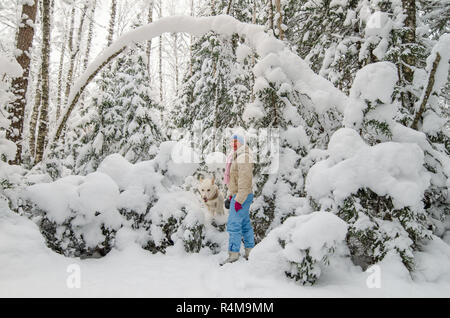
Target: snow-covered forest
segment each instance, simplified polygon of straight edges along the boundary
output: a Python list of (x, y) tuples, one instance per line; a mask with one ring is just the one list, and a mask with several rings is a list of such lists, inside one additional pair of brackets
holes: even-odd
[[(450, 0), (16, 0), (0, 1), (0, 296), (239, 297), (431, 297), (450, 297)], [(213, 177), (221, 192), (227, 193), (223, 181), (230, 136), (237, 132), (244, 135), (255, 156), (250, 216), (256, 243), (249, 258), (219, 267), (228, 252), (227, 216), (211, 216), (197, 190), (202, 178)]]

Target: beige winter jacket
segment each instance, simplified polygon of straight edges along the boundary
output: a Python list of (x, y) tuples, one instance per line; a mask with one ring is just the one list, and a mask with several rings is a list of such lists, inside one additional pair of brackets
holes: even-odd
[(242, 145), (234, 152), (232, 162), (230, 169), (230, 180), (228, 186), (228, 192), (227, 197), (236, 194), (236, 201), (242, 204), (252, 190), (253, 159), (250, 149), (247, 145)]

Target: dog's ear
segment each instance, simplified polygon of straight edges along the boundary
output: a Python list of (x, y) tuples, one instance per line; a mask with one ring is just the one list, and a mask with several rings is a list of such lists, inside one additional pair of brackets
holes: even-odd
[(211, 180), (211, 185), (214, 185), (215, 181), (215, 176), (213, 176)]
[(198, 180), (201, 182), (202, 182), (204, 178), (203, 179), (203, 175), (200, 175)]

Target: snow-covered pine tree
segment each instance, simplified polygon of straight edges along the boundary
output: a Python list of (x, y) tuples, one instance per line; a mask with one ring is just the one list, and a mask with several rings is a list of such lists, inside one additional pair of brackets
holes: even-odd
[[(424, 163), (430, 183), (423, 193), (422, 204), (414, 206), (404, 205), (395, 207), (395, 198), (378, 194), (375, 188), (360, 188), (357, 192), (352, 194), (337, 207), (338, 215), (350, 224), (347, 240), (354, 261), (364, 267), (382, 260), (390, 252), (398, 253), (405, 266), (410, 270), (414, 270), (414, 253), (425, 240), (431, 237), (430, 228), (439, 236), (443, 236), (447, 228), (445, 217), (448, 213), (449, 196), (445, 185), (448, 179), (449, 153), (444, 145), (449, 136), (444, 133), (443, 127), (448, 119), (444, 119), (440, 110), (439, 95), (448, 75), (448, 54), (443, 61), (444, 65), (439, 65), (438, 53), (442, 51), (438, 44), (434, 50), (432, 38), (419, 14), (417, 19), (411, 20), (411, 1), (388, 1), (370, 2), (362, 1), (360, 5), (360, 17), (363, 34), (363, 44), (360, 51), (360, 59), (370, 63), (358, 72), (350, 92), (352, 103), (346, 110), (344, 124), (357, 130), (366, 143), (373, 146), (389, 141), (415, 143), (421, 148), (424, 154)], [(434, 82), (434, 76), (439, 68), (445, 75), (445, 80)], [(426, 134), (416, 133), (409, 126)], [(431, 101), (426, 100), (429, 95), (434, 95)]]
[[(445, 231), (445, 216), (449, 214), (448, 204), (450, 199), (445, 184), (449, 176), (447, 165), (449, 152), (449, 135), (443, 130), (448, 119), (443, 110), (445, 87), (448, 77), (448, 56), (442, 53), (442, 45), (447, 41), (442, 28), (431, 28), (430, 17), (445, 16), (441, 6), (433, 1), (399, 1), (392, 0), (375, 3), (366, 3), (368, 10), (372, 13), (366, 20), (364, 32), (366, 55), (376, 56), (373, 61), (389, 61), (396, 65), (398, 72), (398, 80), (393, 93), (394, 100), (399, 104), (398, 110), (394, 117), (396, 122), (424, 133), (427, 140), (416, 141), (425, 153), (425, 166), (431, 177), (431, 185), (426, 191), (423, 199), (429, 219), (430, 226), (436, 234), (443, 235)], [(393, 134), (392, 138), (397, 141), (399, 137)], [(439, 25), (443, 24), (435, 20)]]
[(283, 23), (286, 29), (284, 33), (287, 42), (300, 56), (308, 62), (310, 67), (317, 73), (331, 81), (335, 86), (346, 92), (350, 89), (356, 70), (360, 68), (363, 61), (359, 61), (358, 56), (361, 44), (360, 31), (360, 24), (358, 19), (359, 1), (334, 1), (330, 0), (318, 1), (307, 0), (297, 1), (283, 1)]
[(80, 135), (78, 152), (75, 156), (75, 171), (87, 173), (94, 171), (103, 158), (112, 153), (119, 153), (131, 162), (135, 162), (152, 158), (156, 153), (156, 148), (164, 138), (160, 124), (160, 115), (161, 108), (156, 102), (151, 90), (148, 86), (148, 74), (145, 53), (140, 47), (135, 47), (118, 57), (112, 68), (103, 72), (103, 78), (99, 80), (100, 94), (93, 99), (94, 111), (87, 109), (84, 115), (88, 116), (88, 120), (82, 119), (78, 131), (83, 131)]
[[(176, 128), (192, 129), (197, 121), (201, 120), (202, 130), (210, 130), (214, 136), (202, 141), (201, 149), (209, 149), (206, 151), (221, 151), (225, 149), (215, 149), (216, 145), (209, 141), (220, 139), (222, 135), (222, 129), (229, 127), (244, 126), (245, 122), (241, 119), (245, 104), (251, 99), (253, 80), (251, 70), (251, 51), (236, 34), (230, 37), (211, 32), (197, 39), (192, 46), (192, 54), (191, 67), (184, 77), (184, 84), (180, 91), (180, 97), (171, 114), (171, 120)], [(250, 22), (252, 18), (250, 1), (234, 2), (226, 1), (215, 1), (215, 10), (212, 9), (209, 3), (202, 8), (200, 14), (206, 15), (212, 12), (219, 13), (228, 13), (245, 22)]]

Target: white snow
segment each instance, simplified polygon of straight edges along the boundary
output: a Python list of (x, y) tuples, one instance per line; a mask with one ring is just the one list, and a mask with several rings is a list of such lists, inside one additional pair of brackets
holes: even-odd
[(12, 61), (3, 56), (0, 55), (0, 78), (4, 76), (5, 75), (9, 76), (13, 78), (18, 77), (22, 75), (23, 71), (21, 67), (16, 61)]
[(236, 55), (237, 61), (242, 63), (246, 58), (250, 56), (252, 52), (251, 49), (251, 48), (244, 44), (242, 44), (238, 46), (236, 50)]
[(392, 94), (396, 83), (398, 80), (397, 70), (394, 64), (387, 62), (378, 62), (376, 63), (368, 64), (357, 72), (355, 79), (350, 92), (350, 98), (359, 98), (373, 102), (378, 99), (385, 103), (390, 103)]
[(408, 206), (419, 209), (423, 206), (421, 199), (430, 182), (430, 177), (423, 166), (424, 160), (424, 155), (422, 150), (418, 145), (409, 143), (386, 142), (372, 146), (366, 145), (355, 130), (348, 128), (340, 128), (332, 137), (328, 146), (329, 158), (317, 163), (310, 169), (306, 179), (306, 190), (314, 198), (320, 201), (328, 201), (328, 196), (333, 196), (337, 202), (341, 202), (351, 194), (362, 188), (369, 188), (380, 196), (388, 195), (392, 197), (394, 206), (399, 209)]
[[(105, 258), (81, 260), (77, 258), (67, 258), (53, 252), (45, 246), (43, 238), (35, 224), (23, 217), (16, 215), (3, 206), (0, 209), (0, 270), (0, 297), (439, 297), (448, 297), (450, 293), (450, 279), (448, 269), (450, 265), (450, 247), (438, 239), (433, 244), (439, 244), (439, 252), (432, 252), (432, 245), (419, 255), (419, 267), (423, 279), (414, 282), (398, 274), (398, 260), (386, 258), (381, 267), (381, 288), (368, 288), (366, 282), (370, 276), (344, 258), (332, 259), (330, 264), (324, 272), (318, 284), (312, 287), (303, 287), (277, 273), (266, 271), (266, 275), (260, 275), (254, 266), (262, 267), (260, 263), (241, 259), (236, 263), (221, 267), (217, 264), (226, 257), (225, 252), (216, 255), (179, 253), (175, 247), (169, 250), (167, 255), (153, 254), (140, 248), (135, 242), (139, 240), (138, 236), (125, 230), (120, 232), (117, 239), (119, 243)], [(73, 281), (74, 271), (79, 269), (80, 288), (69, 288), (68, 282)]]
[[(250, 258), (250, 263), (260, 275), (264, 275), (276, 273), (281, 277), (284, 275), (284, 271), (288, 269), (290, 261), (301, 263), (305, 255), (305, 251), (309, 249), (310, 256), (314, 259), (320, 261), (324, 255), (328, 254), (328, 249), (344, 241), (347, 230), (347, 226), (345, 222), (333, 214), (328, 212), (315, 212), (310, 214), (289, 218), (280, 226), (270, 232), (265, 239), (258, 244), (254, 249)], [(286, 243), (284, 248), (279, 244), (280, 239)]]
[(431, 111), (427, 111), (423, 116), (423, 121), (422, 128), (421, 130), (425, 133), (432, 135), (436, 135), (438, 132), (442, 131), (442, 129), (447, 122), (446, 118), (439, 117), (435, 112)]
[[(196, 36), (200, 36), (212, 30), (219, 34), (230, 36), (235, 32), (246, 39), (246, 46), (254, 49), (260, 58), (254, 67), (256, 91), (267, 87), (267, 81), (272, 81), (280, 86), (284, 83), (303, 94), (307, 94), (313, 102), (313, 106), (317, 112), (322, 113), (334, 107), (343, 113), (349, 98), (342, 92), (333, 86), (331, 82), (313, 72), (306, 62), (293, 52), (288, 49), (283, 42), (267, 34), (263, 26), (242, 23), (228, 15), (217, 15), (219, 16), (201, 17), (195, 18), (187, 16), (173, 16), (160, 19), (148, 25), (137, 28), (123, 35), (107, 48), (90, 64), (86, 70), (75, 82), (71, 89), (67, 104), (70, 105), (78, 91), (87, 83), (88, 79), (95, 71), (101, 65), (111, 56), (125, 47), (137, 42), (149, 40), (166, 32), (184, 32)], [(249, 121), (253, 118), (260, 118), (263, 113), (257, 98), (254, 103), (248, 105), (243, 118)], [(243, 47), (241, 47), (240, 58), (249, 51)], [(52, 132), (50, 140), (54, 139), (56, 130)], [(58, 127), (63, 119), (61, 118)]]

